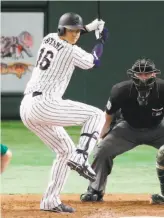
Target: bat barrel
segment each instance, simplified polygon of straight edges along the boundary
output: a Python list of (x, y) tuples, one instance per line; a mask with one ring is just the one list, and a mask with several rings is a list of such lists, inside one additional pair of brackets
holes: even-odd
[(101, 19), (100, 8), (100, 0), (98, 0), (97, 3), (97, 7), (98, 19), (99, 21)]

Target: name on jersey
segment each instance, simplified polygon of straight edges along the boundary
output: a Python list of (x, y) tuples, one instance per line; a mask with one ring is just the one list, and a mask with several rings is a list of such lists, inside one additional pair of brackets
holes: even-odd
[(57, 42), (54, 38), (50, 37), (44, 40), (44, 44), (48, 44), (52, 46), (59, 51), (64, 47), (61, 43)]

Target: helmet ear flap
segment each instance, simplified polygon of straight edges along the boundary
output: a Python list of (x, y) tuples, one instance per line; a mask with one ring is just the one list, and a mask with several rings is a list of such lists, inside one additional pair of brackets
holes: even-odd
[(65, 28), (63, 27), (62, 27), (58, 28), (57, 32), (58, 30), (58, 35), (61, 36), (63, 36), (65, 33)]

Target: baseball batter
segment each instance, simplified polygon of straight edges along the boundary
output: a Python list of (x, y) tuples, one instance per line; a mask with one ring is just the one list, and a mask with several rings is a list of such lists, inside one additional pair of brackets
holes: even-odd
[[(60, 199), (59, 195), (65, 183), (69, 170), (69, 166), (87, 179), (94, 180), (95, 174), (88, 162), (88, 155), (92, 150), (96, 142), (104, 122), (104, 113), (99, 109), (82, 103), (69, 100), (64, 100), (62, 97), (68, 85), (74, 70), (78, 67), (86, 70), (100, 65), (100, 58), (102, 54), (104, 42), (107, 40), (108, 34), (107, 28), (103, 30), (104, 26), (104, 21), (96, 19), (91, 23), (85, 26), (83, 24), (83, 20), (78, 14), (72, 13), (67, 13), (62, 15), (59, 21), (58, 32), (48, 34), (43, 40), (38, 53), (37, 62), (32, 74), (32, 76), (26, 87), (20, 109), (21, 118), (25, 126), (37, 135), (52, 151), (57, 153), (57, 157), (52, 167), (51, 177), (47, 188), (40, 204), (40, 209), (55, 212), (74, 212), (74, 209), (63, 204)], [(79, 38), (80, 34), (93, 31), (100, 31), (101, 35), (94, 48), (93, 49), (92, 53), (88, 53), (76, 45), (75, 45)], [(76, 150), (73, 142), (63, 127), (68, 126), (73, 126), (75, 125), (82, 125), (81, 136)]]

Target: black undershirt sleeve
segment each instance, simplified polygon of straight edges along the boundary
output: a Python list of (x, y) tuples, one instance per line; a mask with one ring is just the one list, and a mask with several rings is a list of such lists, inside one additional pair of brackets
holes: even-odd
[(116, 87), (118, 86), (117, 85), (113, 86), (111, 92), (110, 97), (106, 105), (106, 108), (105, 109), (107, 114), (111, 115), (115, 113), (121, 108), (122, 96), (122, 94), (120, 88)]

